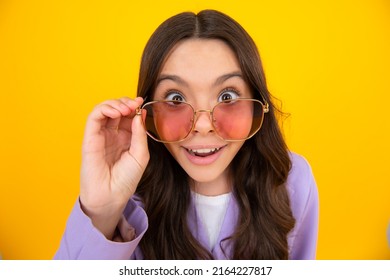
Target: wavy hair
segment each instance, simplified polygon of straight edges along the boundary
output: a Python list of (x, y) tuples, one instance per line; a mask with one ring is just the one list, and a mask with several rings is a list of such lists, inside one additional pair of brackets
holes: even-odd
[[(197, 14), (189, 12), (181, 13), (170, 18), (161, 24), (152, 35), (145, 47), (141, 62), (137, 96), (153, 97), (157, 79), (167, 56), (175, 45), (180, 41), (193, 38), (222, 40), (229, 45), (236, 55), (245, 80), (250, 87), (256, 99), (262, 100), (262, 95), (270, 105), (270, 112), (266, 114), (261, 130), (244, 144), (233, 160), (230, 166), (234, 187), (233, 192), (240, 210), (238, 223), (233, 235), (226, 239), (234, 243), (232, 255), (226, 257), (233, 259), (288, 259), (289, 253), (287, 236), (296, 223), (292, 213), (288, 194), (285, 184), (291, 165), (289, 154), (275, 115), (278, 111), (274, 105), (266, 85), (265, 77), (257, 47), (251, 37), (235, 20), (220, 12), (213, 10), (203, 10)], [(142, 199), (149, 221), (149, 227), (140, 244), (145, 259), (212, 259), (212, 254), (197, 241), (188, 227), (187, 218), (191, 197), (188, 176), (167, 150), (163, 144), (147, 139), (151, 158), (137, 189), (137, 193)]]

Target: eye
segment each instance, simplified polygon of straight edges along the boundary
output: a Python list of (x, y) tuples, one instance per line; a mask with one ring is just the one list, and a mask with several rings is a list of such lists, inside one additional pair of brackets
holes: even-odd
[(165, 98), (165, 100), (170, 101), (184, 102), (185, 100), (182, 94), (178, 92), (174, 91), (170, 92), (168, 92)]
[(218, 98), (218, 102), (225, 102), (231, 100), (233, 100), (239, 98), (239, 94), (236, 90), (232, 89), (224, 89), (220, 94)]

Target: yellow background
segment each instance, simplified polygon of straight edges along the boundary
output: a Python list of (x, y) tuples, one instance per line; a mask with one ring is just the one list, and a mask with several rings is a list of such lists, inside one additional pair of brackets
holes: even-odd
[(0, 91), (1, 97), (0, 120), (0, 251), (4, 259), (51, 259), (57, 249), (68, 216), (77, 197), (79, 185), (80, 149), (86, 117), (94, 105), (106, 99), (135, 95), (140, 57), (146, 41), (156, 27), (168, 17), (182, 11), (198, 11), (205, 8), (218, 9), (230, 15), (243, 25), (256, 41), (262, 57), (271, 92), (282, 101), (282, 109), (292, 115), (283, 124), (289, 147), (307, 158), (311, 164), (318, 184), (320, 199), (320, 226), (317, 258), (322, 259), (390, 259), (390, 252), (386, 238), (386, 229), (390, 219), (389, 149), (390, 137), (390, 2), (385, 0), (277, 1), (271, 0), (249, 1), (184, 1), (144, 1), (16, 0), (0, 0)]

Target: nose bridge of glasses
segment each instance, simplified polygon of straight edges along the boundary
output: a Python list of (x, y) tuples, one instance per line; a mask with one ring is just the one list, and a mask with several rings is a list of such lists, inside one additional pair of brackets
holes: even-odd
[(212, 111), (213, 110), (207, 109), (198, 109), (200, 110), (195, 110), (194, 112), (195, 114), (200, 113), (204, 113), (202, 112), (206, 113), (210, 113), (211, 115)]
[(207, 115), (209, 116), (210, 120), (211, 120), (213, 112), (213, 110), (207, 109), (201, 109), (197, 110), (194, 110), (194, 114), (196, 118), (194, 119), (198, 120), (200, 116), (200, 113), (208, 113)]
[[(201, 109), (197, 110), (194, 110), (194, 116), (195, 116), (193, 125), (195, 130), (196, 130), (207, 127), (210, 131), (210, 128), (212, 131), (213, 127), (213, 120), (212, 118), (213, 110), (207, 109)], [(202, 114), (200, 113), (206, 113), (207, 119), (208, 120), (204, 121), (201, 120), (199, 124), (199, 120), (200, 120)]]

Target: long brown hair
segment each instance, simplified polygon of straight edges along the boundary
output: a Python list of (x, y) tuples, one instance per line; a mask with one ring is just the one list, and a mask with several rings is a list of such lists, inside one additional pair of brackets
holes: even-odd
[[(259, 54), (255, 44), (249, 35), (235, 20), (220, 12), (212, 10), (204, 10), (197, 14), (187, 12), (171, 17), (159, 26), (148, 41), (143, 54), (141, 63), (138, 88), (138, 96), (152, 98), (156, 85), (156, 81), (168, 54), (179, 41), (191, 38), (218, 39), (228, 44), (237, 56), (244, 78), (252, 90), (255, 98), (262, 100), (262, 95), (270, 105), (270, 111), (265, 117), (261, 130), (253, 137), (246, 141), (230, 165), (234, 184), (234, 194), (240, 209), (238, 224), (233, 235), (228, 238), (234, 243), (233, 255), (227, 257), (234, 259), (288, 259), (287, 235), (295, 225), (285, 184), (291, 165), (290, 157), (275, 116), (276, 109), (273, 104), (267, 86)], [(187, 216), (191, 198), (188, 176), (163, 145), (148, 138), (149, 149), (151, 158), (136, 192), (142, 198), (149, 221), (149, 227), (141, 242), (141, 249), (146, 259), (210, 259), (213, 255), (194, 238), (187, 224)]]

